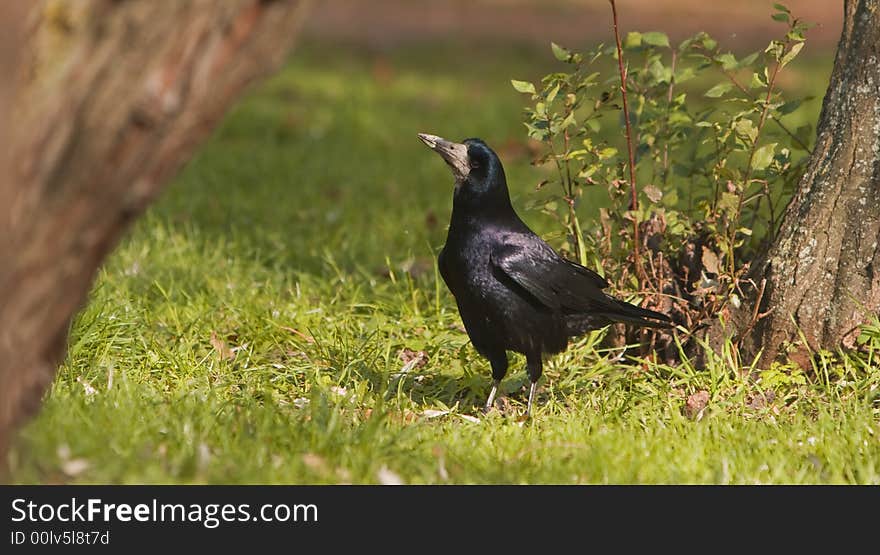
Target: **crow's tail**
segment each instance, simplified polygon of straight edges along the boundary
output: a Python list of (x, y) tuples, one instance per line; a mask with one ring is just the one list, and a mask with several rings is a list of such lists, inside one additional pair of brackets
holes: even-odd
[(571, 336), (578, 336), (590, 330), (598, 329), (607, 325), (619, 322), (642, 327), (670, 329), (676, 326), (670, 317), (662, 313), (638, 307), (634, 305), (609, 297), (605, 303), (594, 311), (566, 315), (566, 331)]
[(613, 322), (621, 322), (645, 327), (660, 328), (670, 328), (675, 326), (672, 320), (668, 315), (648, 309), (642, 308), (620, 300), (612, 299), (611, 306), (607, 306), (608, 310), (599, 311), (598, 315), (602, 316)]

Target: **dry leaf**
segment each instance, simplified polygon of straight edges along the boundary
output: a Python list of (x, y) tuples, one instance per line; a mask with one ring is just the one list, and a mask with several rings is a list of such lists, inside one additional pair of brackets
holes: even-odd
[(642, 189), (651, 202), (656, 203), (660, 202), (663, 196), (663, 194), (661, 190), (652, 184), (649, 184)]
[(702, 418), (703, 412), (708, 405), (709, 397), (709, 392), (705, 390), (701, 390), (687, 397), (685, 412), (689, 418), (698, 420)]
[(222, 360), (229, 360), (234, 358), (235, 354), (225, 341), (219, 338), (216, 332), (212, 330), (211, 335), (210, 342)]
[(90, 463), (86, 460), (81, 458), (77, 458), (62, 462), (61, 467), (62, 470), (67, 476), (74, 477), (82, 473), (90, 467)]
[(309, 335), (303, 333), (293, 328), (285, 326), (280, 326), (280, 328), (284, 330), (294, 334), (304, 339), (308, 343), (313, 343), (315, 342), (314, 338)]
[(403, 485), (404, 483), (401, 477), (392, 471), (386, 466), (382, 466), (377, 473), (377, 477), (380, 484), (385, 485)]
[(393, 377), (400, 377), (409, 372), (413, 369), (422, 367), (426, 365), (429, 357), (425, 351), (414, 351), (405, 347), (398, 355), (399, 359), (404, 362), (404, 365), (398, 373), (395, 373)]
[(713, 273), (717, 275), (721, 274), (720, 267), (720, 261), (716, 253), (704, 246), (702, 249), (702, 263), (707, 272)]
[(83, 386), (86, 396), (90, 397), (96, 394), (97, 390), (86, 381), (81, 378), (82, 377), (77, 377), (75, 380)]
[(326, 462), (324, 458), (316, 454), (312, 453), (307, 453), (302, 456), (302, 460), (305, 465), (313, 471), (322, 473), (327, 471), (327, 467)]

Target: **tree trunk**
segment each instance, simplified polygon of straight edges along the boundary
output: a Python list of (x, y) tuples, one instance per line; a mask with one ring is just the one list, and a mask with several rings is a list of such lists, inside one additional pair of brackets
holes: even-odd
[[(753, 279), (759, 284), (766, 279), (766, 287), (757, 312), (750, 309), (740, 314), (739, 330), (747, 352), (754, 354), (763, 349), (762, 366), (768, 365), (785, 351), (786, 342), (799, 342), (801, 332), (810, 350), (852, 347), (858, 335), (858, 326), (876, 316), (880, 310), (880, 165), (880, 0), (846, 0), (844, 4), (844, 23), (832, 74), (817, 127), (817, 142), (806, 172), (787, 210), (777, 238), (767, 253), (753, 267)], [(753, 316), (769, 312), (763, 319)]]
[[(40, 3), (14, 2), (0, 10), (6, 38), (17, 28), (24, 31), (0, 57), (0, 68), (17, 57), (16, 84), (0, 88), (0, 236), (0, 461), (5, 461), (5, 452), (13, 429), (36, 410), (64, 354), (71, 318), (85, 299), (99, 265), (123, 233), (202, 142), (248, 83), (278, 67), (288, 54), (309, 0), (177, 0), (169, 3), (152, 0), (48, 0)], [(34, 5), (25, 20), (26, 6)]]

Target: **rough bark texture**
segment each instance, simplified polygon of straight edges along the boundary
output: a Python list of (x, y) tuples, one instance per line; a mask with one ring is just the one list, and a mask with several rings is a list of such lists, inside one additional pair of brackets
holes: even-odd
[(7, 31), (26, 21), (17, 48), (4, 52), (0, 65), (17, 56), (17, 85), (0, 88), (0, 122), (7, 123), (0, 142), (0, 187), (0, 458), (2, 462), (13, 428), (35, 411), (63, 356), (71, 317), (84, 301), (99, 264), (127, 228), (206, 137), (248, 82), (278, 67), (290, 49), (307, 6), (307, 0), (178, 0), (171, 2), (148, 0), (49, 0), (41, 3), (11, 2), (20, 6), (33, 6), (27, 19), (9, 14), (26, 10), (6, 7), (0, 13)]
[(766, 289), (759, 312), (772, 311), (765, 317), (754, 323), (751, 310), (741, 318), (740, 327), (746, 349), (753, 353), (763, 348), (762, 365), (767, 365), (779, 355), (785, 342), (799, 340), (799, 329), (811, 349), (853, 346), (860, 324), (866, 322), (880, 310), (880, 249), (877, 244), (880, 233), (880, 0), (847, 0), (844, 4), (844, 23), (832, 74), (817, 127), (817, 142), (807, 171), (787, 211), (777, 238), (767, 254), (754, 268), (755, 282), (766, 279)]

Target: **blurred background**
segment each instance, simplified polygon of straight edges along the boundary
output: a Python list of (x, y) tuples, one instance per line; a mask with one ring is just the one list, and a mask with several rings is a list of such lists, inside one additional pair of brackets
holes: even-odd
[[(388, 255), (423, 260), (419, 267), (431, 267), (432, 249), (441, 246), (451, 202), (446, 168), (415, 139), (416, 132), (429, 132), (455, 140), (480, 136), (499, 152), (506, 168), (515, 206), (521, 211), (542, 176), (541, 169), (530, 166), (537, 147), (528, 141), (522, 111), (530, 99), (511, 88), (511, 78), (537, 82), (546, 74), (567, 69), (551, 54), (550, 41), (579, 52), (614, 41), (610, 5), (606, 0), (488, 0), (474, 1), (382, 0), (363, 2), (335, 0), (315, 3), (286, 68), (241, 102), (227, 119), (216, 139), (182, 178), (204, 180), (219, 166), (234, 164), (219, 187), (234, 196), (247, 195), (247, 202), (228, 204), (228, 211), (216, 201), (217, 186), (206, 189), (216, 209), (202, 214), (225, 228), (244, 216), (255, 191), (232, 183), (238, 173), (255, 170), (252, 164), (266, 156), (262, 190), (275, 198), (290, 195), (290, 203), (272, 203), (281, 222), (292, 216), (316, 224), (334, 226), (327, 232), (347, 234), (333, 252), (350, 252), (349, 262), (385, 267)], [(774, 1), (765, 0), (713, 3), (690, 0), (656, 2), (639, 0), (617, 2), (621, 32), (658, 30), (668, 34), (673, 45), (703, 30), (738, 56), (763, 48), (786, 32), (786, 25), (771, 19)], [(811, 97), (794, 116), (793, 128), (805, 123), (815, 124), (829, 76), (842, 18), (842, 1), (789, 1), (792, 15), (814, 23), (800, 57), (780, 74), (777, 84), (790, 97)], [(299, 263), (310, 264), (320, 257), (318, 244), (306, 241), (292, 256)], [(199, 185), (175, 188), (167, 195), (184, 204), (198, 200)], [(267, 175), (287, 179), (297, 176), (298, 187), (280, 191), (264, 182)], [(545, 234), (555, 229), (537, 213), (521, 215)], [(376, 220), (372, 206), (383, 212), (389, 209), (416, 210), (420, 216), (404, 213)], [(245, 149), (251, 167), (235, 164), (239, 151), (215, 157), (217, 150)], [(278, 174), (276, 149), (282, 149), (286, 172)], [(604, 66), (603, 78), (616, 78), (616, 69)], [(376, 248), (377, 237), (384, 241), (384, 248)], [(278, 239), (276, 249), (290, 241)], [(213, 160), (201, 167), (205, 155)]]
[[(429, 41), (518, 41), (545, 46), (549, 37), (575, 48), (614, 38), (610, 26), (610, 10), (608, 0), (380, 0), (370, 1), (328, 0), (317, 5), (306, 27), (306, 35), (311, 38), (350, 41), (373, 47), (390, 47)], [(775, 36), (778, 26), (769, 16), (774, 2), (763, 0), (740, 0), (728, 2), (707, 2), (699, 0), (630, 0), (618, 2), (622, 30), (664, 30), (674, 42), (700, 31), (707, 31), (735, 51), (753, 48)], [(817, 48), (832, 48), (839, 36), (843, 3), (830, 0), (792, 0), (784, 3), (797, 16), (817, 24), (809, 38)]]

